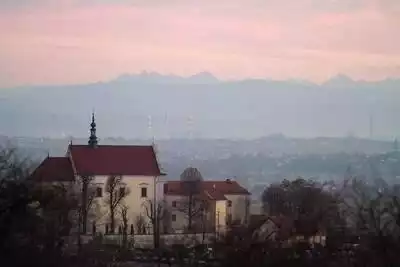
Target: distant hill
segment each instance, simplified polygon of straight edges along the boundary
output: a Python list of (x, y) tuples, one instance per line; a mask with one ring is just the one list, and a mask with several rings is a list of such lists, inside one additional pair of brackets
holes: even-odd
[[(333, 136), (369, 136), (371, 131), (374, 138), (384, 138), (389, 139), (400, 135), (400, 125), (398, 115), (400, 111), (400, 80), (391, 79), (375, 82), (355, 81), (341, 74), (320, 85), (308, 82), (292, 80), (280, 81), (253, 79), (237, 81), (222, 81), (206, 72), (187, 77), (144, 72), (136, 75), (123, 75), (111, 81), (80, 85), (52, 86), (39, 86), (0, 89), (0, 134), (9, 136), (64, 137), (73, 136), (86, 137), (91, 110), (96, 109), (99, 135), (129, 138), (149, 138), (154, 135), (158, 138), (182, 138), (191, 136), (197, 138), (252, 139), (277, 133), (298, 137)], [(149, 116), (151, 116), (151, 130), (149, 130)]]

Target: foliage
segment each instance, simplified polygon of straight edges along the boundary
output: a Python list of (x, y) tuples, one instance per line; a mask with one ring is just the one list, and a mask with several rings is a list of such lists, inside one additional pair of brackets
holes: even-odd
[(284, 180), (279, 184), (273, 184), (266, 188), (262, 196), (262, 200), (264, 209), (268, 214), (274, 216), (283, 215), (293, 220), (295, 233), (299, 235), (311, 236), (319, 231), (323, 231), (332, 226), (332, 223), (336, 223), (338, 218), (340, 200), (337, 194), (332, 188), (330, 184), (321, 184), (314, 181), (299, 178), (293, 181)]
[(4, 148), (0, 146), (0, 177), (1, 181), (6, 180), (19, 180), (27, 178), (30, 170), (31, 165), (27, 159), (22, 160), (18, 157), (16, 148)]
[(11, 151), (1, 152), (0, 175), (0, 256), (5, 265), (10, 266), (43, 266), (57, 264), (62, 256), (64, 244), (64, 237), (69, 235), (73, 222), (70, 216), (76, 205), (75, 201), (67, 197), (64, 188), (53, 186), (38, 189), (26, 176), (27, 171), (15, 158), (15, 151)]

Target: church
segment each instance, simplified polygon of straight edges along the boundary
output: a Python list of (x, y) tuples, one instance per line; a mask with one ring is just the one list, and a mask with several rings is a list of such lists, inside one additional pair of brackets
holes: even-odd
[[(161, 171), (155, 150), (153, 145), (99, 145), (96, 133), (95, 117), (92, 113), (92, 118), (88, 143), (84, 145), (69, 144), (65, 156), (61, 157), (46, 157), (30, 176), (35, 183), (42, 185), (61, 185), (80, 199), (82, 205), (83, 201), (90, 201), (91, 205), (86, 213), (82, 229), (84, 233), (119, 233), (124, 223), (129, 233), (142, 234), (147, 234), (152, 232), (151, 218), (155, 216), (155, 212), (161, 203), (164, 211), (159, 223), (163, 233), (180, 233), (190, 231), (223, 232), (232, 226), (247, 224), (249, 216), (250, 193), (236, 181), (229, 179), (223, 181), (204, 179), (196, 168), (190, 167), (184, 170), (179, 180), (164, 181), (162, 177), (166, 175)], [(188, 182), (195, 183), (198, 190), (189, 195), (186, 186)], [(113, 186), (111, 191), (110, 186), (110, 181), (118, 181)], [(122, 209), (126, 210), (124, 217), (122, 215)], [(116, 207), (112, 212), (110, 206)], [(83, 197), (85, 189), (87, 197)], [(155, 203), (157, 203), (157, 208), (153, 209)], [(194, 200), (188, 203), (188, 198)], [(186, 210), (188, 204), (190, 208)]]
[[(114, 199), (122, 198), (117, 208), (123, 206), (126, 210), (126, 216), (131, 230), (140, 218), (149, 226), (149, 221), (144, 210), (144, 203), (151, 201), (155, 202), (163, 191), (156, 188), (160, 177), (165, 175), (161, 171), (153, 145), (99, 145), (96, 133), (96, 126), (94, 113), (90, 126), (90, 136), (87, 145), (77, 145), (70, 143), (64, 157), (47, 157), (34, 171), (31, 176), (32, 181), (42, 184), (61, 184), (81, 192), (83, 181), (89, 182), (93, 198), (92, 216), (87, 217), (88, 233), (93, 229), (103, 232), (111, 231), (109, 223), (110, 219), (110, 190), (107, 185), (111, 177), (118, 180), (114, 190)], [(114, 226), (117, 230), (121, 224), (120, 211), (116, 208)]]

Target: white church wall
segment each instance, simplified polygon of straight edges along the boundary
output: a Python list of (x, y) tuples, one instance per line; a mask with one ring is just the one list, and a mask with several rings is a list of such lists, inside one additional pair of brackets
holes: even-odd
[[(136, 231), (136, 222), (138, 216), (143, 216), (149, 227), (151, 227), (149, 219), (146, 214), (145, 207), (147, 201), (149, 200), (153, 202), (158, 190), (156, 190), (155, 184), (157, 178), (150, 176), (131, 176), (123, 175), (121, 185), (126, 188), (129, 192), (124, 198), (121, 204), (128, 206), (128, 224), (133, 224)], [(106, 188), (107, 180), (110, 176), (96, 176), (91, 183), (96, 187), (102, 187), (102, 198), (96, 198), (97, 206), (95, 222), (98, 226), (100, 231), (104, 232), (104, 225), (110, 221), (109, 208), (107, 205), (107, 200), (109, 197)], [(118, 226), (122, 224), (122, 222), (119, 210), (115, 212), (116, 223), (116, 231), (118, 230)], [(142, 188), (146, 188), (146, 197), (142, 196)]]

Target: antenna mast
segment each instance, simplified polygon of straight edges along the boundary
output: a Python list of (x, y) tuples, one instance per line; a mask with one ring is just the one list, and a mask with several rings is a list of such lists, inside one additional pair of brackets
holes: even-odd
[(169, 135), (168, 120), (168, 114), (169, 113), (165, 112), (164, 121), (165, 139), (169, 139)]
[(148, 134), (153, 145), (155, 142), (155, 137), (153, 131), (152, 116), (150, 115), (148, 115)]
[[(155, 155), (157, 159), (158, 164), (159, 163), (158, 156), (158, 148), (155, 142), (155, 137), (153, 131), (152, 116), (150, 115), (148, 115), (148, 133), (150, 137), (151, 141), (151, 145), (153, 148)], [(161, 167), (159, 164), (159, 168), (161, 169)]]
[(371, 140), (373, 137), (373, 131), (374, 127), (373, 122), (373, 116), (371, 112), (370, 111), (369, 118), (369, 136)]
[[(193, 116), (190, 115), (187, 120), (188, 131), (189, 137), (189, 147), (188, 145), (189, 149), (191, 147), (191, 143), (193, 140), (192, 141), (193, 135)], [(190, 157), (189, 165), (191, 166), (194, 160), (194, 156), (193, 153)], [(190, 150), (189, 153), (191, 152)]]

